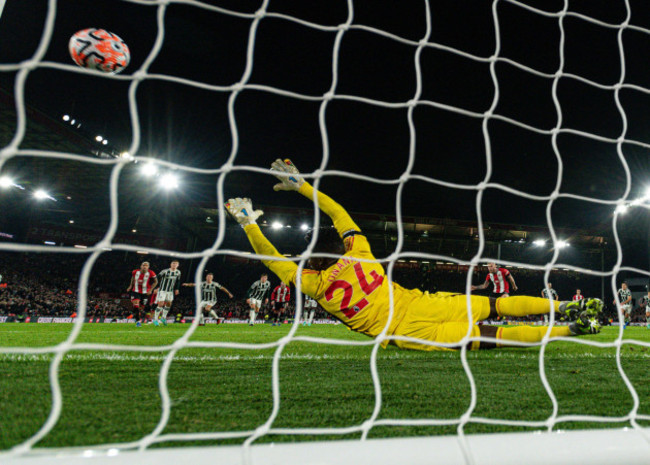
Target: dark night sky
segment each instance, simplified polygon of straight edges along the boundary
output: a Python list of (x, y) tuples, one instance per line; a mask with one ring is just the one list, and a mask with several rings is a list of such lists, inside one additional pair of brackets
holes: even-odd
[[(137, 100), (143, 136), (139, 154), (200, 168), (220, 168), (231, 152), (232, 140), (226, 109), (230, 93), (204, 90), (169, 82), (146, 80), (138, 87)], [(230, 85), (240, 80), (245, 66), (246, 46), (251, 20), (186, 5), (170, 4), (165, 15), (165, 43), (149, 72), (180, 77), (214, 85)], [(240, 144), (234, 164), (267, 167), (277, 156), (290, 156), (305, 173), (318, 168), (323, 156), (318, 116), (320, 104), (256, 90), (245, 90), (237, 97), (235, 112)], [(330, 156), (327, 168), (384, 179), (398, 179), (408, 165), (409, 137), (406, 108), (388, 108), (337, 98), (327, 106), (326, 122)], [(332, 53), (336, 32), (313, 29), (284, 19), (267, 17), (261, 20), (255, 41), (254, 66), (249, 82), (314, 96), (323, 95), (331, 86)], [(126, 82), (42, 68), (29, 74), (25, 95), (27, 103), (58, 119), (65, 113), (73, 114), (89, 128), (106, 136), (117, 149), (128, 149), (131, 139)], [(416, 156), (412, 174), (463, 184), (476, 184), (484, 179), (487, 169), (481, 119), (420, 104), (415, 110)], [(415, 93), (414, 47), (373, 33), (355, 29), (345, 32), (341, 43), (337, 95), (352, 95), (388, 102), (407, 102)], [(59, 0), (54, 33), (44, 60), (72, 64), (67, 51), (68, 38), (79, 29), (99, 26), (120, 35), (131, 48), (132, 60), (124, 75), (137, 71), (151, 50), (156, 36), (156, 6), (113, 0)], [(492, 154), (492, 181), (536, 195), (548, 195), (553, 191), (559, 170), (550, 135), (530, 131), (503, 121), (491, 120), (488, 125)], [(494, 90), (489, 64), (433, 48), (425, 48), (421, 55), (422, 99), (483, 113), (492, 105)], [(559, 134), (557, 142), (564, 166), (561, 191), (609, 200), (622, 196), (626, 177), (614, 145), (571, 134)], [(499, 55), (544, 73), (554, 74), (559, 67), (559, 19), (546, 17), (504, 0), (497, 3), (501, 49)], [(432, 42), (485, 58), (495, 53), (495, 35), (491, 1), (432, 0)], [(565, 32), (565, 71), (610, 86), (618, 82), (621, 72), (616, 29), (606, 28), (569, 15), (563, 21)], [(552, 97), (552, 81), (500, 61), (495, 68), (499, 84), (499, 98), (495, 113), (548, 132), (557, 124), (557, 116)], [(565, 77), (559, 80), (557, 92), (563, 115), (562, 126), (616, 140), (623, 127), (613, 92)], [(0, 64), (16, 63), (29, 58), (38, 45), (48, 4), (45, 0), (8, 0), (0, 25)], [(362, 1), (354, 1), (354, 24), (376, 28), (418, 42), (425, 34), (424, 1)], [(409, 181), (404, 188), (403, 214), (475, 220), (476, 192), (445, 188), (420, 181)], [(321, 187), (350, 210), (394, 214), (397, 187), (326, 176)], [(530, 225), (545, 225), (546, 202), (527, 200), (496, 189), (487, 189), (482, 206), (484, 221)], [(610, 231), (614, 207), (560, 198), (553, 207), (553, 221), (559, 226)], [(267, 10), (330, 26), (346, 22), (347, 1), (270, 0)], [(227, 177), (225, 195), (247, 195), (265, 205), (306, 205), (301, 198), (272, 193), (270, 176), (240, 172)], [(625, 54), (625, 83), (650, 88), (648, 65), (650, 31), (624, 31)], [(650, 144), (650, 95), (624, 87), (619, 94), (628, 119), (627, 139)], [(626, 15), (624, 0), (569, 0), (569, 10), (611, 23), (621, 23)], [(647, 149), (626, 143), (622, 148), (632, 173), (632, 199), (644, 191), (650, 171)], [(647, 238), (647, 210), (636, 208), (620, 221), (625, 232)], [(637, 0), (629, 2), (632, 13), (630, 24), (650, 29), (650, 2)], [(211, 0), (203, 3), (251, 14), (261, 6), (261, 1)], [(524, 0), (524, 4), (551, 12), (562, 10), (564, 1)], [(0, 86), (11, 91), (15, 72), (2, 72)], [(211, 186), (186, 172), (184, 180), (187, 186)]]

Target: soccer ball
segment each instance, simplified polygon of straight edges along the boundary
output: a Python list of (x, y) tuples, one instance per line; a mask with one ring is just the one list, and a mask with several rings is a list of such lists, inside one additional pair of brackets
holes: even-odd
[(118, 36), (103, 29), (89, 28), (77, 32), (70, 38), (69, 45), (69, 52), (74, 62), (79, 66), (112, 74), (121, 72), (130, 63), (130, 54), (129, 49), (125, 42)]

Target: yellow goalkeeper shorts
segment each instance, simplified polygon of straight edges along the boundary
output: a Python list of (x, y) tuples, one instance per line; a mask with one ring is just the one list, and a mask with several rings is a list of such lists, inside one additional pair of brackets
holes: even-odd
[[(467, 298), (466, 294), (460, 294), (441, 292), (430, 294), (425, 292), (420, 297), (413, 300), (406, 311), (403, 319), (395, 331), (395, 335), (406, 336), (424, 340), (442, 343), (458, 343), (468, 332)], [(489, 297), (481, 296), (470, 296), (472, 312), (472, 326), (470, 336), (476, 337), (480, 334), (477, 322), (488, 318), (490, 311)], [(409, 341), (393, 340), (393, 344), (401, 348), (430, 351), (435, 350), (454, 350), (450, 348), (438, 347)], [(472, 341), (471, 350), (477, 350), (479, 345), (479, 341)]]

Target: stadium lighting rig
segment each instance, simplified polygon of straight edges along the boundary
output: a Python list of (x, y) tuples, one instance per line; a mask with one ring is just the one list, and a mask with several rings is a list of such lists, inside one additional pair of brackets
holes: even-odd
[(627, 212), (629, 207), (626, 205), (620, 204), (622, 205), (618, 205), (615, 210), (615, 213), (624, 214)]
[(162, 189), (168, 190), (175, 189), (179, 187), (179, 177), (174, 174), (170, 173), (166, 173), (160, 177), (159, 184)]
[(309, 227), (306, 223), (303, 223), (300, 227), (300, 228), (302, 231), (306, 231), (310, 228)]
[(275, 230), (283, 228), (283, 224), (278, 221), (274, 221), (271, 225), (272, 229), (276, 229)]
[(4, 189), (8, 188), (13, 186), (14, 184), (13, 180), (9, 177), (7, 176), (4, 176), (0, 177), (0, 187)]
[(158, 173), (158, 169), (156, 165), (155, 164), (150, 162), (145, 164), (141, 167), (140, 171), (143, 176), (150, 177), (154, 176)]
[(33, 194), (34, 198), (38, 200), (43, 200), (48, 199), (54, 201), (56, 201), (56, 199), (52, 197), (49, 193), (42, 189), (37, 189)]
[(538, 239), (533, 241), (533, 245), (539, 247), (544, 246), (546, 243), (546, 241), (541, 239)]

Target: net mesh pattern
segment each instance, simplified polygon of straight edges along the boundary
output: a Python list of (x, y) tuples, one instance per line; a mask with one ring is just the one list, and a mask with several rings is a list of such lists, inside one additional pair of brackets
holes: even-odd
[[(239, 142), (235, 106), (239, 95), (249, 90), (275, 94), (284, 98), (320, 102), (318, 124), (322, 140), (322, 158), (320, 169), (303, 175), (318, 188), (322, 177), (334, 175), (356, 180), (396, 185), (397, 246), (388, 258), (387, 276), (392, 281), (396, 261), (403, 258), (440, 259), (468, 266), (467, 287), (468, 292), (474, 268), (485, 262), (485, 241), (482, 205), (485, 189), (497, 189), (511, 194), (546, 203), (547, 226), (554, 244), (559, 241), (550, 211), (557, 199), (568, 198), (615, 207), (630, 204), (631, 174), (621, 146), (627, 143), (650, 150), (650, 144), (627, 138), (628, 119), (619, 97), (622, 88), (650, 94), (650, 89), (625, 82), (624, 32), (631, 30), (650, 35), (650, 30), (630, 24), (632, 12), (629, 2), (625, 0), (626, 17), (622, 23), (613, 24), (572, 11), (568, 0), (560, 11), (547, 12), (513, 0), (492, 1), (495, 47), (490, 56), (479, 56), (431, 40), (434, 2), (428, 0), (421, 2), (426, 24), (425, 34), (418, 40), (410, 40), (380, 29), (356, 23), (354, 1), (347, 0), (347, 21), (335, 26), (323, 25), (272, 11), (268, 0), (253, 14), (222, 8), (198, 1), (123, 0), (157, 9), (157, 35), (154, 45), (140, 68), (130, 75), (94, 75), (98, 79), (112, 79), (129, 82), (128, 97), (133, 135), (129, 153), (137, 154), (141, 143), (141, 129), (136, 96), (138, 88), (145, 80), (166, 81), (228, 95), (228, 114), (233, 147), (227, 162), (217, 169), (204, 169), (138, 156), (138, 161), (148, 161), (184, 172), (218, 175), (217, 187), (218, 205), (225, 203), (223, 187), (226, 176), (236, 170), (270, 174), (267, 168), (237, 165)], [(464, 430), (469, 422), (553, 429), (564, 422), (578, 421), (613, 422), (627, 421), (642, 432), (638, 420), (650, 420), (650, 416), (639, 414), (639, 396), (621, 364), (621, 349), (624, 343), (648, 347), (649, 343), (623, 338), (622, 327), (615, 341), (605, 343), (572, 337), (571, 343), (615, 349), (618, 370), (633, 400), (633, 406), (623, 419), (585, 415), (559, 415), (558, 401), (547, 377), (544, 357), (551, 330), (539, 345), (539, 375), (552, 404), (552, 412), (543, 422), (476, 417), (477, 389), (465, 348), (460, 351), (460, 359), (471, 389), (471, 400), (467, 409), (458, 419), (379, 418), (382, 407), (382, 385), (377, 366), (377, 355), (382, 342), (400, 337), (387, 335), (388, 325), (376, 339), (358, 342), (297, 336), (298, 323), (294, 323), (288, 335), (274, 342), (262, 344), (189, 341), (199, 322), (196, 318), (183, 336), (168, 346), (139, 346), (83, 343), (77, 342), (86, 312), (90, 272), (97, 260), (106, 249), (128, 251), (146, 250), (150, 253), (172, 256), (171, 251), (114, 242), (118, 224), (118, 181), (129, 160), (93, 158), (77, 154), (19, 148), (26, 132), (25, 82), (33, 71), (47, 68), (73, 73), (91, 73), (74, 65), (45, 61), (44, 57), (52, 39), (58, 1), (48, 0), (48, 13), (37, 50), (29, 60), (12, 64), (0, 64), (0, 72), (15, 72), (15, 105), (17, 125), (13, 140), (0, 151), (0, 168), (13, 157), (43, 157), (112, 166), (109, 188), (111, 220), (102, 240), (82, 251), (69, 247), (58, 247), (55, 252), (90, 253), (79, 276), (78, 317), (67, 339), (54, 346), (37, 348), (19, 347), (0, 347), (0, 354), (54, 354), (49, 371), (52, 400), (49, 416), (38, 432), (25, 441), (0, 455), (6, 457), (28, 454), (53, 429), (63, 409), (59, 368), (64, 357), (72, 351), (126, 351), (148, 353), (168, 351), (161, 368), (158, 382), (162, 409), (157, 426), (148, 434), (129, 443), (103, 444), (95, 448), (145, 449), (155, 443), (234, 438), (244, 438), (243, 452), (259, 437), (272, 434), (323, 435), (359, 433), (364, 441), (373, 427), (384, 425), (455, 425), (466, 462), (473, 463), (475, 452), (469, 448)], [(186, 348), (275, 349), (272, 364), (272, 410), (266, 421), (253, 430), (174, 434), (163, 434), (172, 408), (167, 382), (168, 373), (177, 353)], [(374, 408), (371, 415), (360, 423), (340, 428), (274, 428), (280, 405), (280, 360), (286, 345), (293, 341), (327, 344), (372, 346), (369, 368), (374, 386)], [(171, 75), (149, 73), (165, 41), (166, 13), (171, 4), (181, 4), (223, 15), (229, 15), (250, 20), (245, 67), (239, 80), (227, 86), (219, 86)], [(409, 138), (408, 164), (405, 170), (393, 179), (380, 179), (349, 172), (327, 170), (330, 146), (326, 116), (330, 103), (337, 100), (358, 102), (377, 107), (406, 109)], [(448, 256), (420, 253), (404, 249), (401, 202), (405, 184), (412, 180), (474, 192), (478, 227), (478, 250), (471, 260), (459, 260)], [(335, 33), (331, 64), (331, 85), (324, 95), (310, 95), (249, 82), (254, 64), (257, 33), (261, 23), (270, 19)], [(483, 180), (476, 184), (456, 183), (414, 173), (417, 127), (412, 114), (419, 106), (427, 106), (481, 121), (487, 169)], [(337, 92), (340, 47), (349, 32), (357, 29), (412, 48), (415, 87), (409, 101), (383, 101)], [(491, 119), (551, 138), (558, 166), (555, 187), (549, 195), (535, 195), (494, 182), (489, 123)], [(464, 59), (488, 64), (493, 84), (492, 102), (486, 112), (478, 112), (422, 98), (421, 53), (428, 48), (441, 50)], [(563, 192), (561, 186), (564, 163), (557, 142), (559, 134), (570, 134), (615, 146), (625, 173), (625, 192), (619, 199), (606, 200)], [(556, 21), (560, 34), (557, 50), (559, 64), (554, 73), (543, 72), (501, 55), (500, 6), (505, 3)], [(616, 31), (621, 70), (618, 82), (608, 85), (565, 72), (565, 20), (569, 17)], [(501, 96), (497, 63), (506, 63), (526, 73), (552, 81), (552, 98), (557, 117), (553, 129), (536, 127), (494, 112)], [(563, 107), (557, 91), (560, 79), (575, 80), (610, 93), (614, 100), (622, 123), (621, 133), (615, 139), (563, 126)], [(623, 270), (650, 276), (646, 270), (622, 267), (622, 251), (617, 229), (619, 214), (617, 210), (612, 218), (617, 257), (615, 267), (603, 272), (558, 263), (559, 248), (555, 247), (552, 259), (542, 267), (546, 284), (553, 268), (560, 266), (581, 273), (611, 278), (612, 291), (616, 294), (616, 275)], [(212, 247), (197, 253), (172, 253), (177, 258), (201, 258), (195, 277), (199, 280), (209, 258), (221, 252), (227, 218), (222, 207), (218, 215), (219, 233)], [(54, 252), (52, 248), (37, 245), (0, 243), (0, 251)], [(313, 249), (313, 241), (297, 260), (301, 271)], [(495, 342), (488, 338), (472, 338), (468, 331), (463, 343), (475, 340)], [(297, 318), (302, 310), (302, 298), (297, 294)], [(246, 251), (227, 251), (232, 254), (250, 258)], [(502, 262), (511, 266), (530, 265), (516, 262)], [(319, 222), (319, 214), (314, 214), (315, 227)], [(550, 325), (555, 322), (555, 314), (550, 314)], [(619, 322), (623, 316), (618, 305)]]

